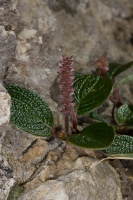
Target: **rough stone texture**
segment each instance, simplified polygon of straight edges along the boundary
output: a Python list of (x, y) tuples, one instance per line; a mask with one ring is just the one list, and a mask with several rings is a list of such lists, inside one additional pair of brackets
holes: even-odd
[(10, 1), (4, 0), (6, 1), (0, 0), (0, 78), (2, 78), (2, 77), (10, 65), (13, 60), (15, 56), (16, 41), (16, 37), (14, 32), (16, 28), (16, 22), (17, 24), (16, 15), (16, 10), (17, 0), (8, 0)]
[[(23, 132), (18, 130), (14, 132), (14, 129), (10, 129), (11, 130), (7, 131), (6, 137), (4, 143), (3, 141), (3, 145), (4, 145), (8, 144), (8, 146), (5, 147), (7, 148), (3, 148), (3, 153), (8, 156), (8, 160), (9, 162), (13, 167), (14, 173), (14, 177), (21, 183), (26, 182), (34, 173), (39, 163), (44, 160), (50, 150), (53, 150), (57, 148), (58, 146), (58, 142), (47, 143), (46, 141), (39, 139), (30, 135), (27, 135), (27, 133), (24, 134)], [(8, 141), (10, 144), (9, 146)], [(12, 149), (11, 147), (12, 145)]]
[(34, 178), (26, 184), (24, 194), (20, 196), (19, 200), (29, 200), (34, 199), (39, 200), (43, 199), (52, 200), (79, 200), (83, 199), (86, 200), (88, 199), (93, 200), (97, 199), (99, 200), (104, 199), (102, 200), (109, 199), (115, 199), (122, 200), (120, 185), (120, 181), (116, 172), (108, 163), (104, 162), (96, 167), (90, 169), (90, 165), (96, 161), (96, 159), (87, 157), (90, 156), (90, 152), (79, 150), (78, 148), (74, 148), (68, 144), (65, 148), (65, 152), (63, 150), (61, 154), (61, 148), (64, 148), (64, 144), (52, 152), (50, 152), (45, 161), (38, 169), (38, 171)]
[(10, 112), (10, 97), (7, 93), (2, 83), (11, 64), (14, 59), (15, 55), (16, 43), (16, 37), (15, 32), (17, 20), (16, 17), (16, 9), (17, 1), (15, 0), (0, 0), (0, 200), (6, 200), (8, 197), (9, 192), (11, 187), (14, 185), (15, 181), (12, 174), (12, 169), (7, 160), (6, 157), (1, 154), (2, 148), (3, 143), (6, 132), (8, 128), (7, 123), (9, 122)]
[[(14, 179), (13, 179), (11, 166), (9, 165), (7, 161), (4, 157), (0, 156), (0, 200), (6, 200), (8, 198), (9, 192), (12, 186), (14, 185), (15, 181)], [(1, 143), (1, 139), (0, 141)]]
[[(16, 28), (16, 0), (4, 1), (0, 1), (1, 10), (0, 11), (0, 43), (1, 47), (0, 52), (1, 56), (0, 75), (6, 83), (21, 85), (31, 89), (38, 93), (49, 105), (54, 113), (55, 124), (62, 124), (62, 118), (60, 114), (57, 110), (58, 104), (52, 99), (57, 99), (57, 95), (55, 89), (57, 74), (59, 56), (64, 54), (75, 56), (75, 69), (86, 73), (95, 70), (93, 62), (97, 57), (107, 51), (110, 60), (124, 63), (133, 59), (133, 0), (105, 0), (33, 0), (28, 0), (19, 1), (18, 7), (19, 13), (19, 19), (17, 29)], [(65, 144), (57, 140), (51, 142), (47, 142), (43, 139), (28, 134), (12, 126), (8, 126), (8, 130), (6, 131), (6, 135), (2, 134), (2, 155), (12, 165), (13, 177), (17, 182), (24, 184), (24, 190), (19, 198), (27, 200), (33, 199), (53, 199), (54, 191), (56, 192), (56, 198), (64, 200), (69, 199), (75, 200), (82, 199), (86, 200), (90, 199), (109, 199), (111, 200), (122, 199), (121, 195), (119, 178), (114, 170), (105, 162), (96, 167), (97, 170), (92, 171), (87, 167), (94, 161), (88, 157), (91, 155), (86, 151), (71, 147), (69, 151)], [(16, 57), (13, 60), (15, 53), (15, 36), (14, 31), (16, 31), (17, 37)], [(1, 198), (5, 200), (9, 190), (6, 190), (6, 195), (2, 194)], [(10, 184), (10, 179), (6, 179)], [(59, 187), (60, 193), (58, 191)]]
[(0, 85), (0, 126), (4, 124), (9, 122), (10, 118), (10, 109), (11, 99), (9, 95), (6, 91), (2, 91), (2, 89), (5, 89), (1, 86), (3, 85)]
[(15, 182), (15, 180), (13, 179), (11, 166), (10, 166), (5, 157), (1, 155), (2, 145), (7, 128), (7, 124), (9, 123), (10, 115), (10, 109), (11, 99), (9, 95), (6, 91), (2, 84), (0, 82), (0, 200), (7, 199), (10, 189), (14, 184)]

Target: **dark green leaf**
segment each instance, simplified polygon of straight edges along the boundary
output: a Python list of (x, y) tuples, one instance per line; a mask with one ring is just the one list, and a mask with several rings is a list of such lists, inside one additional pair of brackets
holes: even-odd
[(104, 123), (95, 123), (88, 126), (79, 133), (81, 134), (74, 134), (72, 135), (68, 138), (69, 142), (70, 142), (75, 145), (78, 146), (85, 148), (96, 149), (102, 149), (107, 147), (112, 144), (113, 140), (114, 140), (115, 132), (113, 128), (113, 127), (108, 124)]
[(124, 71), (128, 69), (133, 66), (133, 61), (125, 64), (112, 63), (109, 63), (109, 68), (108, 75), (110, 78), (114, 78), (115, 77)]
[(117, 119), (120, 123), (121, 124), (133, 125), (133, 105), (122, 105), (122, 107), (121, 105), (117, 111), (116, 115)]
[(113, 84), (111, 79), (107, 78), (101, 78), (100, 76), (92, 75), (79, 75), (81, 76), (76, 76), (74, 83), (75, 91), (74, 95), (76, 104), (76, 109), (79, 115), (87, 114), (94, 109), (100, 106), (108, 97), (111, 91), (112, 87)]
[(52, 133), (51, 127), (53, 123), (53, 117), (51, 112), (48, 106), (41, 98), (31, 91), (27, 89), (17, 86), (11, 85), (13, 86), (6, 86), (6, 88), (11, 96), (12, 102), (11, 111), (11, 115), (10, 119), (13, 124), (27, 132), (33, 134), (33, 135), (44, 136), (44, 137), (47, 136), (51, 135)]
[(126, 154), (130, 153), (129, 154), (133, 153), (133, 137), (125, 135), (116, 135), (114, 140), (111, 146), (105, 149), (104, 152), (108, 153), (109, 154)]

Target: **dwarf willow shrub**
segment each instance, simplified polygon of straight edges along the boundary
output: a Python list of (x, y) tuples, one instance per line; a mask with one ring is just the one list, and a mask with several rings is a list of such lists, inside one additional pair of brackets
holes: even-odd
[[(119, 89), (123, 83), (133, 80), (133, 75), (128, 76), (116, 83), (115, 82), (115, 77), (127, 69), (133, 66), (133, 61), (126, 64), (109, 63), (105, 54), (104, 54), (96, 61), (95, 65), (97, 69), (95, 74), (88, 74), (74, 73), (73, 62), (73, 56), (69, 57), (63, 56), (60, 62), (58, 74), (59, 74), (60, 102), (60, 111), (64, 117), (64, 125), (61, 131), (59, 132), (54, 124), (52, 112), (46, 102), (33, 92), (25, 88), (13, 85), (7, 85), (6, 88), (12, 99), (11, 114), (10, 121), (18, 127), (31, 134), (44, 137), (50, 136), (53, 134), (60, 138), (80, 147), (104, 151), (106, 154), (123, 156), (131, 158), (133, 154), (133, 137), (128, 135), (127, 127), (133, 127), (133, 105), (126, 105), (121, 101)], [(108, 98), (113, 102), (112, 117), (112, 123), (99, 114), (98, 114), (97, 110)], [(77, 118), (81, 115), (88, 115), (92, 122), (81, 131), (78, 130)], [(72, 127), (70, 127), (70, 120), (72, 123)]]

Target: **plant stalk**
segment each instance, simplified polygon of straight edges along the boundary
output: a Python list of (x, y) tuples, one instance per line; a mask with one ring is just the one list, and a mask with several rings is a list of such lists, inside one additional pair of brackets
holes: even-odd
[(115, 119), (115, 112), (116, 104), (114, 104), (112, 110), (112, 119), (114, 124), (117, 125), (117, 123)]
[(69, 134), (69, 115), (67, 114), (64, 115), (65, 121), (65, 126), (64, 124), (65, 127), (65, 131), (67, 137)]
[(73, 117), (73, 131), (76, 132), (77, 130), (77, 116), (76, 112), (75, 112), (72, 117)]

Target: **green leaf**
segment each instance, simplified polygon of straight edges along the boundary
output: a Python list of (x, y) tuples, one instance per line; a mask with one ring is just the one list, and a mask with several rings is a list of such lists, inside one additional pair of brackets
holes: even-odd
[(111, 91), (113, 84), (112, 80), (108, 78), (101, 78), (100, 76), (92, 75), (79, 75), (81, 76), (76, 76), (74, 83), (75, 91), (74, 96), (76, 104), (76, 109), (79, 115), (87, 114), (94, 109), (100, 106), (108, 97)]
[(79, 133), (81, 134), (74, 134), (72, 135), (68, 138), (69, 142), (70, 142), (75, 145), (78, 146), (85, 148), (94, 149), (102, 149), (107, 147), (112, 144), (113, 140), (114, 140), (115, 132), (113, 127), (106, 123), (94, 123), (88, 126)]
[(109, 68), (108, 75), (110, 78), (114, 78), (115, 77), (124, 71), (128, 69), (133, 66), (133, 61), (130, 62), (125, 64), (111, 63), (109, 63)]
[(10, 86), (6, 86), (7, 91), (8, 91), (11, 96), (12, 102), (11, 110), (11, 114), (10, 121), (18, 127), (31, 134), (39, 136), (48, 136), (52, 134), (51, 126), (53, 125), (53, 117), (51, 112), (48, 106), (41, 98), (31, 91), (25, 88), (17, 86), (12, 85)]
[(133, 125), (133, 105), (122, 105), (122, 107), (121, 105), (117, 111), (116, 116), (116, 117), (118, 121), (120, 124)]
[(97, 111), (94, 111), (90, 113), (89, 116), (90, 118), (95, 120), (101, 122), (109, 123), (103, 116), (97, 113)]
[(115, 84), (117, 88), (118, 87), (123, 86), (125, 84), (129, 82), (133, 81), (133, 74), (131, 75), (129, 75), (123, 78)]
[(114, 140), (111, 146), (109, 147), (104, 150), (101, 151), (104, 151), (105, 153), (112, 154), (129, 154), (133, 153), (133, 137), (125, 135), (116, 135)]

